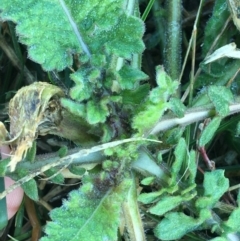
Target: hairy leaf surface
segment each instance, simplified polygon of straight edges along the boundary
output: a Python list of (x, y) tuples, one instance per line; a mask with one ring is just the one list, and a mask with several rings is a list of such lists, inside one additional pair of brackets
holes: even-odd
[(109, 180), (100, 180), (95, 180), (95, 185), (88, 183), (82, 186), (80, 190), (76, 190), (70, 193), (69, 199), (64, 202), (62, 207), (53, 210), (50, 215), (53, 221), (48, 223), (45, 232), (47, 233), (47, 237), (43, 237), (40, 241), (58, 241), (62, 240), (67, 241), (79, 240), (84, 241), (92, 241), (117, 240), (117, 231), (119, 223), (121, 204), (129, 187), (130, 183), (128, 180), (123, 181), (118, 187), (110, 187), (108, 181)]
[(102, 0), (104, 1), (92, 0), (86, 1), (82, 0), (76, 1), (65, 0), (55, 1), (44, 0), (40, 1), (28, 0), (23, 1), (19, 0), (7, 1), (9, 0), (2, 0), (0, 8), (2, 11), (0, 18), (4, 20), (11, 20), (17, 24), (16, 30), (20, 41), (28, 46), (28, 53), (30, 58), (42, 65), (44, 69), (49, 70), (55, 69), (60, 70), (72, 65), (73, 61), (72, 54), (78, 54), (90, 57), (92, 53), (96, 53), (107, 52), (121, 57), (128, 58), (134, 53), (139, 53), (143, 51), (144, 45), (141, 39), (144, 31), (144, 26), (140, 19), (127, 15), (123, 9), (123, 0)]

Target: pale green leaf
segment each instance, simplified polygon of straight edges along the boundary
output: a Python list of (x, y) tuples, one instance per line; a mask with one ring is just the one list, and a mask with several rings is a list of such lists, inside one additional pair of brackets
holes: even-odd
[(81, 101), (89, 99), (91, 97), (92, 89), (92, 88), (89, 82), (89, 74), (87, 70), (78, 70), (78, 71), (70, 75), (70, 77), (76, 84), (72, 89), (71, 87), (70, 94), (71, 98), (80, 102)]
[(109, 114), (109, 112), (106, 103), (104, 101), (100, 101), (100, 103), (97, 103), (93, 101), (88, 101), (86, 108), (87, 114), (87, 119), (88, 123), (93, 124), (101, 123), (105, 122), (106, 118)]
[(200, 209), (208, 208), (212, 208), (227, 190), (229, 187), (229, 181), (228, 179), (224, 177), (224, 171), (222, 170), (215, 170), (211, 172), (205, 172), (204, 175), (204, 184), (203, 182), (204, 189), (204, 193), (203, 197), (199, 197), (199, 198), (196, 202), (196, 206)]
[(138, 198), (138, 201), (144, 203), (144, 204), (148, 204), (153, 202), (164, 192), (166, 191), (162, 189), (162, 190), (154, 192), (145, 193), (141, 193)]
[(185, 199), (180, 196), (164, 196), (166, 197), (162, 197), (158, 203), (157, 201), (157, 204), (149, 209), (149, 211), (151, 214), (158, 215), (162, 215), (171, 210), (175, 208), (179, 205), (181, 204), (181, 202)]
[(170, 213), (166, 214), (164, 219), (158, 224), (154, 230), (154, 233), (156, 237), (162, 240), (175, 240), (179, 239), (188, 233), (195, 230), (200, 226), (202, 222), (198, 220), (186, 215), (182, 213), (174, 212), (175, 213)]
[(208, 89), (208, 95), (215, 107), (217, 112), (222, 116), (226, 116), (229, 112), (229, 105), (233, 100), (233, 96), (230, 90), (227, 88), (223, 86), (210, 86)]
[(133, 128), (138, 129), (139, 132), (142, 133), (149, 130), (157, 123), (164, 113), (165, 111), (168, 107), (168, 103), (163, 103), (161, 102), (155, 105), (151, 104), (147, 104), (145, 105), (145, 109), (137, 114), (134, 118), (133, 121)]
[(205, 146), (208, 142), (210, 142), (218, 128), (221, 122), (222, 118), (220, 117), (214, 117), (211, 121), (204, 129), (199, 140), (199, 146), (201, 147)]
[(74, 115), (79, 116), (83, 116), (81, 117), (85, 116), (85, 105), (81, 103), (78, 103), (69, 99), (65, 98), (61, 98), (61, 106), (65, 108), (71, 113)]
[(121, 71), (116, 72), (116, 76), (120, 86), (123, 89), (132, 89), (136, 88), (140, 80), (145, 80), (149, 77), (147, 75), (138, 69), (134, 68), (130, 67), (132, 66), (125, 65), (124, 67), (119, 70)]
[(44, 0), (40, 1), (28, 0), (23, 1), (19, 0), (7, 1), (9, 0), (2, 0), (0, 8), (2, 11), (0, 17), (4, 20), (11, 20), (17, 24), (16, 30), (20, 41), (28, 46), (28, 50), (29, 58), (42, 65), (45, 70), (61, 70), (68, 66), (71, 66), (73, 62), (73, 54), (87, 55), (89, 59), (91, 54), (108, 52), (110, 54), (114, 54), (120, 57), (129, 58), (134, 53), (141, 53), (144, 49), (144, 45), (142, 41), (142, 37), (144, 30), (144, 25), (141, 20), (132, 16), (127, 16), (123, 9), (123, 0), (105, 0), (101, 1), (95, 0), (83, 1), (85, 0), (73, 1), (67, 0), (63, 1), (51, 0), (53, 1)]
[(95, 180), (95, 186), (90, 183), (82, 185), (81, 190), (76, 190), (71, 192), (68, 200), (64, 201), (63, 206), (52, 211), (50, 215), (53, 221), (47, 223), (47, 226), (45, 232), (47, 236), (40, 239), (42, 241), (77, 241), (75, 240), (89, 241), (117, 240), (118, 227), (120, 220), (120, 216), (121, 204), (125, 197), (128, 190), (129, 190), (131, 181), (127, 180), (123, 181), (118, 187), (110, 187), (108, 179), (102, 180)]
[(168, 76), (163, 67), (164, 66), (157, 66), (156, 69), (156, 81), (159, 87), (165, 90), (168, 90), (169, 94), (174, 94), (178, 87), (179, 83), (176, 81), (172, 81), (172, 79)]

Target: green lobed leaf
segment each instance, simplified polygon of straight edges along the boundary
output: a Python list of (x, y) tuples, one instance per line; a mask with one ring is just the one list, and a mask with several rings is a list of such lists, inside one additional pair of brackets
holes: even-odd
[(164, 113), (165, 111), (168, 107), (169, 106), (168, 103), (163, 103), (161, 102), (155, 105), (154, 105), (150, 103), (146, 103), (145, 106), (144, 110), (140, 112), (134, 117), (132, 126), (136, 129), (141, 133), (143, 133), (149, 130), (157, 123)]
[(160, 201), (157, 202), (157, 204), (150, 208), (149, 211), (151, 214), (158, 215), (162, 215), (171, 210), (175, 208), (179, 205), (180, 205), (184, 198), (180, 196), (164, 196), (166, 197), (161, 197)]
[(167, 90), (169, 93), (170, 94), (174, 94), (177, 89), (179, 84), (178, 81), (174, 81), (168, 76), (163, 67), (164, 66), (156, 66), (156, 81), (158, 85), (161, 89)]
[(81, 117), (85, 116), (85, 105), (80, 103), (78, 103), (69, 99), (65, 98), (61, 98), (61, 106), (65, 108), (71, 113), (74, 115), (79, 116), (83, 116)]
[(204, 175), (204, 184), (203, 182), (204, 189), (204, 193), (203, 197), (199, 197), (197, 201), (196, 202), (196, 207), (200, 209), (208, 208), (212, 208), (227, 190), (229, 187), (229, 181), (228, 179), (224, 177), (224, 170), (215, 170), (211, 172), (205, 172)]
[(95, 185), (87, 183), (82, 186), (80, 190), (76, 190), (71, 192), (68, 200), (65, 200), (62, 207), (53, 210), (50, 215), (53, 221), (48, 222), (45, 232), (48, 235), (40, 239), (42, 241), (76, 241), (74, 240), (89, 241), (117, 240), (117, 233), (120, 217), (121, 204), (125, 197), (131, 183), (129, 180), (125, 180), (118, 186), (110, 188), (108, 180), (103, 180), (97, 179)]
[(165, 215), (164, 219), (158, 224), (154, 230), (154, 233), (156, 237), (162, 240), (175, 240), (179, 239), (185, 235), (186, 234), (197, 229), (202, 223), (202, 221), (193, 218), (182, 213), (174, 212)]
[(109, 110), (108, 110), (106, 101), (104, 100), (102, 100), (98, 103), (95, 102), (95, 101), (89, 100), (86, 107), (87, 115), (87, 120), (89, 124), (94, 124), (101, 123), (105, 122), (106, 119), (109, 114)]
[(127, 65), (124, 65), (117, 73), (116, 71), (116, 76), (119, 84), (122, 89), (128, 89), (128, 90), (136, 88), (139, 81), (144, 80), (145, 80), (149, 77), (147, 75), (138, 69), (132, 67)]
[(89, 74), (86, 70), (78, 70), (78, 71), (70, 75), (70, 77), (76, 84), (72, 89), (71, 87), (70, 94), (69, 92), (71, 98), (75, 100), (80, 102), (81, 101), (86, 100), (90, 98), (92, 93), (92, 88), (88, 80)]
[(2, 11), (0, 16), (2, 20), (10, 20), (18, 24), (16, 29), (20, 42), (28, 46), (29, 58), (42, 65), (45, 70), (61, 70), (68, 66), (71, 66), (73, 62), (72, 54), (81, 54), (90, 57), (92, 53), (103, 53), (106, 51), (110, 54), (129, 59), (132, 53), (141, 53), (144, 49), (144, 45), (142, 41), (142, 37), (144, 30), (144, 25), (141, 20), (132, 16), (128, 16), (123, 10), (123, 0), (102, 0), (104, 1), (92, 0), (87, 1), (81, 0), (77, 1), (63, 0), (59, 1), (55, 0), (49, 1), (45, 0), (41, 1), (27, 0), (23, 1), (19, 0), (10, 1), (6, 0), (2, 0), (0, 8)]
[(201, 147), (205, 146), (208, 142), (210, 142), (218, 128), (221, 122), (222, 118), (220, 117), (214, 117), (211, 121), (204, 129), (199, 140), (199, 146)]
[(216, 109), (217, 112), (222, 116), (226, 116), (229, 112), (229, 106), (230, 102), (232, 102), (234, 98), (233, 99), (233, 95), (229, 89), (223, 86), (210, 86), (208, 89), (208, 95), (213, 104)]

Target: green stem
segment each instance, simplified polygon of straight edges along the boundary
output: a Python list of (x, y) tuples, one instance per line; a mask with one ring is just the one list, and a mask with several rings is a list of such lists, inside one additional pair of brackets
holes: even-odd
[(182, 36), (181, 23), (182, 1), (180, 0), (173, 0), (171, 1), (167, 1), (167, 5), (166, 10), (168, 16), (167, 21), (166, 44), (164, 52), (165, 52), (165, 63), (166, 71), (174, 81), (178, 79), (180, 74), (181, 58), (181, 40)]
[(142, 20), (145, 21), (150, 11), (151, 10), (155, 0), (150, 0), (142, 16)]

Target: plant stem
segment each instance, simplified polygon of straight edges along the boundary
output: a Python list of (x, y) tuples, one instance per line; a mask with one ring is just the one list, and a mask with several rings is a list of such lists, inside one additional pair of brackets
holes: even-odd
[(174, 0), (170, 1), (167, 1), (167, 4), (166, 11), (168, 15), (167, 22), (166, 43), (165, 50), (164, 49), (165, 55), (165, 61), (166, 71), (173, 80), (177, 80), (178, 79), (180, 74), (181, 58), (181, 36), (182, 32), (181, 27), (181, 19), (182, 5), (182, 1), (180, 0)]
[(145, 241), (146, 239), (145, 237), (143, 225), (138, 206), (137, 199), (137, 191), (134, 174), (132, 172), (132, 184), (127, 196), (126, 201), (123, 202), (122, 207), (124, 218), (125, 218), (126, 226), (131, 241)]
[[(176, 118), (171, 116), (167, 116), (167, 115), (158, 122), (149, 133), (151, 135), (157, 134), (158, 132), (167, 130), (172, 128), (177, 125), (182, 126), (186, 126), (192, 123), (200, 121), (208, 117), (214, 116), (216, 113), (213, 106), (211, 104), (211, 106), (199, 108), (191, 108), (187, 110), (184, 117), (182, 118)], [(235, 113), (240, 112), (240, 103), (238, 99), (238, 102), (229, 105), (229, 114), (227, 115), (231, 115)]]

